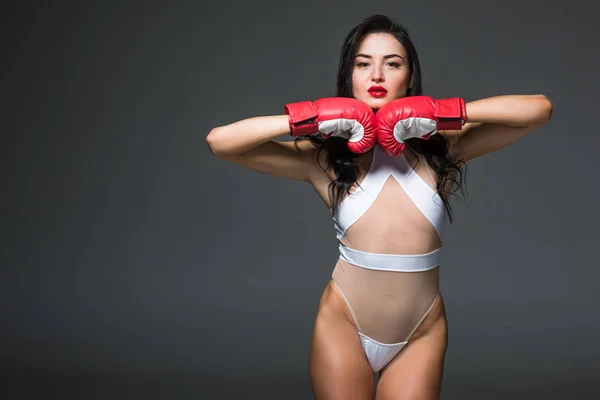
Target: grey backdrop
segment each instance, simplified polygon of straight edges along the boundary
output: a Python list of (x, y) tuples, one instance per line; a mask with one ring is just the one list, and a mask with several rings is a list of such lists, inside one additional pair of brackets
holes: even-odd
[(454, 200), (456, 222), (447, 229), (441, 283), (449, 320), (450, 334), (442, 399), (597, 398), (599, 368), (598, 237), (598, 72), (599, 68), (597, 12), (570, 1), (348, 1), (311, 1), (195, 2), (43, 2), (12, 5), (3, 11), (2, 116), (2, 211), (0, 321), (2, 389), (11, 399), (198, 398), (311, 398), (308, 371), (309, 344), (318, 302), (337, 258), (335, 234), (327, 209), (308, 185), (260, 174), (212, 157), (204, 141), (211, 128), (251, 116), (281, 114), (285, 103), (332, 95), (340, 45), (346, 33), (365, 16), (375, 13), (389, 14), (408, 26), (421, 57), (426, 94), (436, 97), (463, 96), (467, 101), (500, 94), (546, 94), (555, 104), (551, 123), (507, 148), (471, 162), (468, 167), (468, 205)]

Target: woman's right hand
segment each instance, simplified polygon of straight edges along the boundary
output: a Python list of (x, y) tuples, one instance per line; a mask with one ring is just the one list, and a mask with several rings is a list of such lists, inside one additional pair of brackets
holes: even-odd
[(206, 138), (209, 149), (215, 155), (221, 158), (262, 173), (305, 181), (320, 186), (331, 181), (330, 171), (324, 170), (323, 166), (327, 165), (325, 153), (320, 153), (319, 148), (310, 141), (280, 141), (276, 140), (285, 137), (322, 133), (326, 136), (333, 135), (348, 138), (347, 147), (357, 154), (365, 153), (375, 145), (377, 138), (377, 123), (373, 112), (369, 106), (358, 100), (351, 98), (326, 98), (312, 102), (288, 104), (285, 108), (287, 114), (246, 118), (226, 125), (213, 128)]
[(359, 154), (365, 153), (373, 147), (377, 141), (377, 121), (374, 113), (368, 105), (354, 98), (338, 97), (331, 97), (317, 100), (313, 102), (309, 101), (287, 104), (285, 108), (285, 114), (289, 116), (289, 121), (291, 136), (295, 137), (310, 134), (320, 134), (324, 137), (336, 136), (348, 139), (347, 147), (353, 152)]

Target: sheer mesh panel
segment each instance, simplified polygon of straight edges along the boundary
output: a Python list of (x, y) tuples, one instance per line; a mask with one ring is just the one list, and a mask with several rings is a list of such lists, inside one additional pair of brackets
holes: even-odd
[[(354, 317), (358, 331), (377, 341), (384, 343), (396, 343), (405, 341), (430, 307), (439, 291), (439, 267), (423, 272), (403, 272), (371, 270), (355, 266), (339, 260), (334, 269), (332, 277)], [(435, 228), (414, 203), (394, 177), (389, 176), (377, 198), (365, 214), (348, 229), (340, 242), (348, 247), (365, 252), (392, 254), (421, 254), (428, 253), (441, 247), (442, 241)], [(418, 173), (432, 188), (434, 184), (425, 161), (420, 161)]]
[(369, 209), (347, 230), (340, 242), (348, 247), (365, 252), (395, 254), (424, 254), (439, 248), (443, 244), (435, 228), (415, 204), (393, 176), (389, 176), (376, 199)]
[(434, 301), (439, 289), (438, 284), (439, 268), (421, 272), (410, 272), (378, 271), (357, 267), (340, 260), (334, 269), (332, 276), (338, 288), (342, 292), (355, 319), (358, 331), (381, 343), (396, 343), (405, 341)]

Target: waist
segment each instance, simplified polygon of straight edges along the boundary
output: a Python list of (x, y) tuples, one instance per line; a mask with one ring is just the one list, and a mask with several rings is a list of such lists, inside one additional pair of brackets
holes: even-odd
[(367, 269), (391, 271), (408, 272), (418, 272), (432, 269), (439, 265), (441, 260), (441, 247), (431, 252), (423, 254), (411, 254), (407, 255), (401, 254), (393, 254), (371, 253), (350, 248), (340, 243), (339, 246), (340, 259), (348, 263)]

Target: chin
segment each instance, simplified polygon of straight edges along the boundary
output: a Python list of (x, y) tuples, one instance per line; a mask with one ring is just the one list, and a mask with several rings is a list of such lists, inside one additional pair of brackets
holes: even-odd
[(393, 98), (389, 98), (386, 96), (385, 98), (381, 98), (379, 99), (370, 97), (362, 101), (366, 104), (374, 110), (374, 111), (379, 109), (380, 108), (384, 105), (393, 100)]

